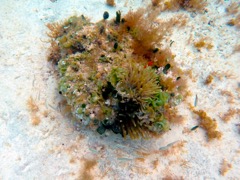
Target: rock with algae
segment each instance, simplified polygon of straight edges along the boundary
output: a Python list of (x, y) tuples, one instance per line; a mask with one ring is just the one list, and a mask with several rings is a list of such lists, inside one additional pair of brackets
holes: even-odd
[[(119, 20), (122, 14), (118, 10), (116, 19), (108, 21), (103, 20), (93, 24), (84, 15), (71, 17), (62, 23), (48, 24), (50, 31), (49, 36), (52, 38), (50, 51), (49, 60), (55, 63), (59, 74), (59, 93), (65, 97), (68, 103), (72, 108), (72, 113), (78, 122), (97, 130), (102, 135), (107, 129), (111, 130), (115, 133), (119, 133), (125, 138), (128, 134), (133, 140), (140, 137), (147, 138), (161, 134), (169, 129), (169, 119), (166, 118), (165, 114), (173, 114), (171, 107), (177, 104), (173, 103), (179, 100), (182, 81), (179, 77), (181, 71), (174, 67), (173, 56), (169, 50), (161, 49), (161, 43), (153, 40), (163, 39), (165, 29), (152, 25), (158, 14), (155, 12), (145, 17), (147, 11), (139, 10), (135, 12), (131, 12)], [(165, 66), (170, 66), (171, 63), (171, 67), (167, 73), (163, 71)], [(146, 37), (142, 37), (141, 31), (151, 32), (153, 33), (144, 33)], [(153, 28), (151, 29), (145, 29), (139, 22), (146, 24), (146, 28)], [(138, 53), (137, 48), (145, 50)], [(153, 39), (150, 43), (149, 39)]]

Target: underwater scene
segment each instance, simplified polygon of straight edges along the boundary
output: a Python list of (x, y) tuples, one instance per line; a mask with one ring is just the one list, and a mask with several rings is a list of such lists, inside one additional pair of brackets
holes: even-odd
[(145, 180), (240, 179), (240, 39), (240, 0), (234, 0), (73, 0), (0, 0), (0, 40), (0, 101), (0, 179), (40, 179), (115, 180), (141, 179)]

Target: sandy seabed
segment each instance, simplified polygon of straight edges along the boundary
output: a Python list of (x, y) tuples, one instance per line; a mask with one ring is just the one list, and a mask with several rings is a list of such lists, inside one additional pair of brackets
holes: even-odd
[[(227, 123), (223, 120), (229, 109), (240, 109), (240, 70), (240, 56), (239, 51), (234, 51), (239, 44), (240, 32), (236, 27), (232, 27), (225, 24), (235, 15), (227, 15), (226, 8), (232, 1), (211, 1), (207, 7), (207, 11), (202, 14), (180, 10), (176, 12), (165, 12), (159, 17), (166, 17), (178, 14), (185, 14), (188, 18), (186, 26), (174, 32), (169, 38), (174, 42), (171, 47), (172, 52), (176, 55), (176, 59), (183, 69), (192, 71), (191, 78), (189, 75), (189, 88), (192, 95), (179, 105), (179, 110), (184, 118), (184, 123), (172, 126), (171, 130), (158, 139), (146, 140), (125, 140), (119, 135), (108, 132), (102, 137), (96, 132), (74, 125), (69, 117), (65, 116), (63, 112), (62, 98), (58, 93), (56, 76), (53, 71), (53, 66), (47, 60), (49, 41), (46, 24), (52, 22), (61, 21), (72, 15), (84, 15), (91, 18), (93, 22), (101, 20), (104, 11), (108, 11), (111, 18), (115, 17), (115, 11), (120, 10), (124, 14), (130, 9), (135, 9), (146, 6), (150, 1), (117, 0), (115, 8), (106, 5), (104, 0), (99, 1), (95, 0), (84, 1), (80, 0), (58, 0), (54, 2), (47, 0), (1, 0), (0, 5), (0, 109), (0, 179), (153, 179), (240, 179), (240, 153), (239, 114), (232, 115)], [(197, 109), (203, 109), (212, 118), (216, 119), (218, 129), (223, 135), (221, 140), (208, 141), (204, 130), (200, 128), (190, 132), (190, 129), (198, 124), (197, 117), (189, 109), (189, 104), (194, 105), (196, 94), (198, 98)], [(194, 46), (194, 42), (203, 37), (209, 38), (214, 48), (208, 50), (203, 48), (200, 52)], [(30, 112), (26, 104), (32, 99), (36, 106), (34, 112)], [(212, 82), (208, 85), (204, 84), (210, 73), (214, 77)]]

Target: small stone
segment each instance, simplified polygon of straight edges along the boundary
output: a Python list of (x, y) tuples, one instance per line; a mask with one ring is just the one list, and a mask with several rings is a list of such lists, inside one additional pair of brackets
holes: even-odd
[(102, 125), (107, 129), (111, 128), (112, 124), (112, 122), (110, 120), (106, 119), (102, 121)]
[(112, 131), (116, 134), (122, 133), (120, 126), (116, 124), (113, 124), (111, 128)]
[(97, 128), (97, 132), (101, 135), (105, 133), (106, 129), (104, 126), (100, 126)]

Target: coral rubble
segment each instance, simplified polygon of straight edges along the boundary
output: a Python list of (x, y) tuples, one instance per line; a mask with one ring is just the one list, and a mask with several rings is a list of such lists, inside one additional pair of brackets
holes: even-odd
[(178, 25), (179, 20), (173, 19), (162, 22), (156, 18), (160, 13), (155, 10), (148, 10), (140, 9), (134, 12), (132, 11), (122, 17), (120, 10), (116, 14), (116, 18), (108, 21), (105, 18), (97, 23), (91, 23), (89, 19), (84, 16), (75, 16), (71, 17), (62, 23), (49, 24), (51, 43), (50, 54), (48, 59), (56, 64), (59, 72), (59, 93), (65, 97), (68, 103), (72, 108), (72, 112), (78, 122), (96, 129), (102, 135), (108, 128), (115, 133), (119, 133), (125, 138), (128, 134), (133, 140), (140, 137), (147, 138), (169, 130), (169, 123), (174, 121), (170, 119), (176, 117), (175, 107), (182, 99), (182, 90), (184, 90), (185, 83), (182, 72), (174, 61), (174, 56), (169, 49), (162, 47), (162, 43), (167, 33), (171, 32), (172, 25)]

